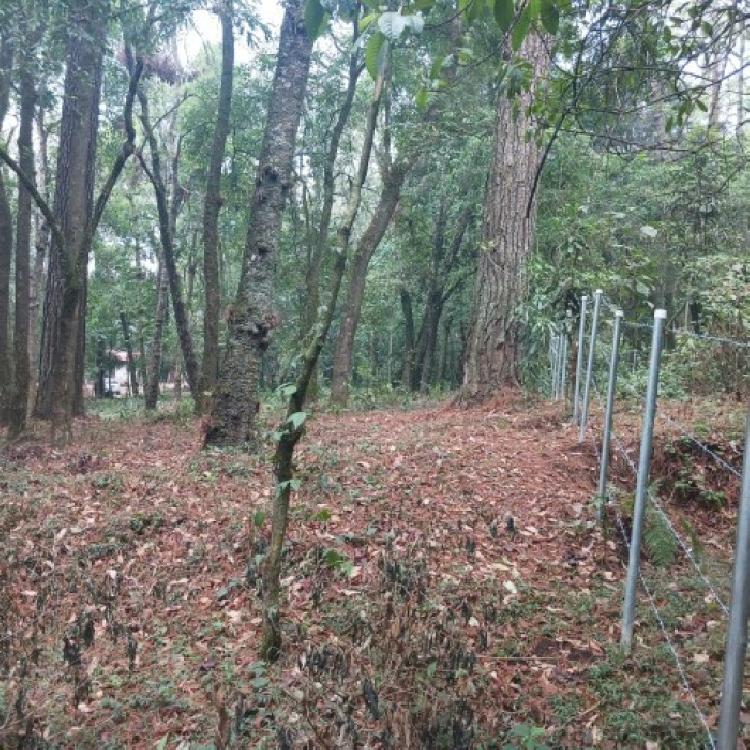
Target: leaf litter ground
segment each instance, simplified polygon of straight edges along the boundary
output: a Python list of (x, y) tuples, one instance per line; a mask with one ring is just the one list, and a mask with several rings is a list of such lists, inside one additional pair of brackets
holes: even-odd
[[(639, 604), (638, 644), (629, 658), (617, 649), (625, 548), (613, 529), (603, 534), (594, 524), (595, 453), (591, 440), (581, 447), (557, 405), (527, 402), (516, 394), (473, 410), (441, 405), (415, 410), (317, 415), (296, 460), (302, 488), (295, 494), (283, 572), (284, 655), (273, 665), (259, 661), (260, 574), (268, 530), (269, 464), (239, 452), (199, 452), (196, 423), (183, 419), (83, 421), (76, 442), (62, 451), (34, 441), (8, 448), (0, 455), (1, 593), (1, 747), (159, 748), (252, 747), (285, 748), (704, 747), (706, 736), (642, 594)], [(689, 564), (677, 556), (667, 567), (644, 565), (665, 625), (682, 658), (699, 706), (712, 727), (716, 721), (724, 632), (723, 614), (702, 588)], [(726, 509), (668, 505), (675, 524), (701, 541), (726, 596), (737, 487), (729, 486)], [(637, 457), (637, 414), (621, 427), (627, 447)], [(624, 497), (632, 486), (624, 461), (612, 464)]]

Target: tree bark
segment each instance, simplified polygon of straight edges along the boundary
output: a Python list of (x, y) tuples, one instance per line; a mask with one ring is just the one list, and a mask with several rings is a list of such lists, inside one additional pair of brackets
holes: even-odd
[(331, 397), (332, 403), (345, 407), (348, 399), (349, 382), (351, 371), (354, 339), (360, 318), (366, 282), (367, 271), (371, 258), (378, 247), (391, 221), (399, 201), (401, 189), (415, 159), (409, 158), (387, 170), (383, 178), (383, 184), (378, 203), (367, 227), (358, 244), (353, 260), (350, 281), (335, 349)]
[(535, 200), (529, 205), (533, 182), (540, 159), (539, 148), (533, 136), (533, 126), (528, 109), (549, 65), (549, 57), (542, 36), (532, 31), (525, 39), (519, 55), (531, 65), (532, 86), (530, 90), (520, 95), (519, 100), (514, 102), (501, 95), (497, 108), (493, 156), (484, 203), (483, 241), (474, 288), (472, 320), (468, 339), (463, 387), (460, 396), (461, 400), (476, 400), (486, 398), (516, 376), (519, 353), (518, 325), (515, 319), (515, 310), (526, 294), (526, 268), (533, 242), (536, 206)]
[[(29, 314), (30, 292), (30, 266), (33, 202), (29, 190), (19, 181), (16, 222), (15, 293), (13, 396), (9, 411), (9, 439), (15, 439), (25, 431), (29, 384)], [(35, 181), (35, 161), (33, 139), (34, 118), (37, 98), (34, 76), (35, 63), (36, 29), (31, 28), (26, 13), (22, 11), (20, 30), (26, 42), (20, 54), (19, 67), (19, 129), (18, 140), (19, 166), (31, 181)]]
[[(2, 170), (0, 170), (0, 424), (4, 422), (7, 415), (6, 411), (10, 397), (11, 375), (10, 324), (10, 283), (11, 261), (13, 250), (13, 221)], [(12, 35), (9, 29), (1, 29), (0, 34), (0, 131), (8, 109), (13, 57)]]
[(194, 393), (197, 408), (203, 411), (210, 410), (210, 402), (217, 378), (219, 353), (219, 325), (221, 301), (221, 292), (219, 274), (219, 241), (218, 218), (222, 202), (221, 195), (221, 172), (230, 125), (234, 61), (233, 12), (231, 0), (226, 0), (219, 10), (222, 30), (222, 54), (221, 75), (216, 122), (214, 131), (210, 163), (206, 183), (203, 222), (203, 270), (205, 297), (205, 305), (203, 321), (203, 355), (200, 387)]
[(415, 332), (412, 300), (409, 291), (403, 286), (399, 291), (401, 308), (404, 319), (405, 331), (403, 361), (401, 379), (402, 384), (406, 389), (411, 389), (413, 377), (415, 346)]
[[(35, 254), (31, 282), (29, 313), (30, 340), (29, 345), (30, 373), (29, 408), (33, 409), (37, 394), (40, 346), (40, 331), (39, 324), (42, 291), (45, 286), (45, 262), (48, 252), (50, 237), (50, 227), (41, 212), (37, 211), (36, 218)], [(37, 176), (40, 192), (47, 202), (49, 199), (49, 176), (48, 135), (44, 121), (44, 110), (40, 105), (37, 109), (36, 123), (39, 146)], [(40, 99), (44, 98), (42, 92)]]
[[(132, 122), (132, 107), (143, 64), (129, 65), (130, 78), (123, 114), (127, 136), (94, 203), (93, 196), (104, 46), (109, 0), (76, 0), (69, 4), (67, 60), (63, 97), (63, 108), (58, 149), (54, 211), (50, 210), (38, 193), (33, 196), (50, 225), (52, 240), (44, 313), (40, 360), (40, 381), (36, 409), (39, 416), (52, 416), (52, 438), (59, 436), (66, 440), (70, 433), (72, 413), (83, 409), (82, 389), (85, 343), (85, 321), (87, 282), (87, 261), (94, 234), (117, 180), (134, 149), (135, 133)], [(11, 164), (6, 155), (0, 154), (5, 162)], [(23, 170), (18, 170), (19, 178), (24, 179)], [(125, 56), (132, 62), (128, 47)]]
[(74, 398), (76, 356), (78, 351), (81, 316), (85, 314), (86, 264), (92, 230), (93, 194), (103, 56), (107, 3), (77, 0), (70, 5), (67, 60), (57, 162), (54, 216), (64, 244), (56, 237), (52, 245), (45, 302), (40, 379), (41, 413), (52, 417), (52, 438), (68, 438)]
[(256, 179), (256, 187), (250, 210), (247, 239), (238, 291), (229, 316), (226, 352), (220, 369), (210, 423), (205, 438), (206, 444), (257, 446), (258, 379), (262, 356), (269, 344), (273, 330), (278, 324), (272, 294), (273, 272), (279, 245), (282, 215), (291, 186), (294, 146), (308, 80), (312, 42), (306, 31), (304, 21), (304, 3), (300, 0), (288, 0), (282, 21), (277, 62)]

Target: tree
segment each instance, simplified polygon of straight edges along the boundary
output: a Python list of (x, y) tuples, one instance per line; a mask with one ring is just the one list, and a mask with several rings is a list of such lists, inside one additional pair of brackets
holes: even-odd
[(331, 295), (325, 312), (312, 333), (304, 351), (301, 371), (294, 385), (289, 388), (286, 419), (277, 432), (277, 446), (274, 459), (276, 486), (272, 518), (271, 540), (264, 566), (264, 630), (262, 652), (268, 659), (277, 659), (281, 645), (281, 637), (278, 614), (282, 549), (288, 523), (288, 511), (291, 492), (294, 483), (293, 466), (294, 450), (303, 433), (305, 415), (303, 409), (311, 377), (331, 325), (345, 268), (353, 227), (361, 204), (363, 187), (367, 176), (385, 79), (382, 69), (377, 78), (368, 113), (357, 172), (352, 182), (344, 215), (337, 231), (337, 255), (332, 281)]
[[(7, 403), (10, 396), (11, 372), (10, 339), (9, 335), (10, 323), (10, 275), (13, 250), (13, 220), (2, 169), (0, 169), (0, 424), (5, 420)], [(0, 130), (9, 107), (9, 98), (11, 83), (11, 72), (14, 52), (13, 45), (13, 38), (6, 14), (0, 11), (0, 82)]]
[(229, 132), (231, 115), (234, 61), (233, 13), (231, 0), (225, 0), (220, 6), (218, 11), (222, 29), (222, 61), (217, 113), (205, 190), (203, 224), (203, 269), (205, 304), (203, 319), (203, 356), (200, 388), (194, 393), (195, 403), (203, 402), (214, 390), (218, 369), (219, 343), (219, 322), (221, 302), (221, 294), (219, 274), (219, 243), (218, 220), (221, 203), (221, 177), (227, 139)]
[(533, 244), (536, 202), (531, 196), (540, 160), (540, 148), (533, 134), (534, 123), (529, 112), (533, 99), (541, 87), (549, 66), (549, 53), (545, 38), (536, 31), (526, 36), (520, 50), (521, 55), (530, 67), (531, 86), (514, 101), (503, 92), (498, 99), (494, 141), (494, 151), (484, 203), (483, 238), (473, 296), (473, 310), (468, 342), (461, 398), (472, 400), (485, 398), (516, 377), (519, 354), (518, 339), (519, 333), (514, 311), (526, 294), (526, 268)]
[[(30, 256), (31, 252), (33, 199), (28, 189), (19, 181), (16, 222), (15, 288), (13, 395), (9, 410), (9, 439), (15, 439), (25, 430), (29, 385), (29, 314), (30, 292)], [(30, 3), (21, 10), (19, 17), (20, 36), (26, 41), (19, 51), (19, 127), (18, 140), (19, 166), (33, 183), (35, 183), (35, 163), (33, 133), (37, 95), (34, 74), (36, 66), (36, 47), (40, 40), (42, 27), (34, 16), (34, 4)]]
[(256, 415), (259, 406), (257, 393), (261, 360), (278, 320), (273, 298), (273, 270), (279, 245), (282, 214), (291, 187), (295, 138), (300, 118), (309, 71), (312, 40), (304, 25), (302, 0), (290, 0), (286, 7), (281, 29), (276, 69), (260, 155), (240, 279), (236, 297), (229, 314), (227, 348), (219, 373), (215, 401), (205, 439), (206, 445), (257, 445)]

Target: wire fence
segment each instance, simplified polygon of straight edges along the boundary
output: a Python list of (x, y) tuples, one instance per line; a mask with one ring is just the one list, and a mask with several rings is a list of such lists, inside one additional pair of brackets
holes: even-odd
[[(590, 433), (600, 470), (597, 492), (598, 516), (603, 523), (612, 518), (628, 554), (620, 645), (628, 651), (632, 648), (638, 585), (642, 588), (665, 646), (674, 660), (681, 687), (706, 736), (707, 747), (734, 750), (737, 742), (743, 685), (747, 623), (750, 612), (750, 458), (744, 448), (744, 467), (741, 471), (718, 443), (710, 441), (711, 430), (704, 424), (689, 427), (675, 414), (656, 405), (667, 395), (684, 401), (701, 382), (698, 370), (707, 359), (714, 371), (725, 363), (724, 391), (740, 397), (750, 384), (750, 342), (713, 334), (667, 327), (665, 310), (655, 310), (653, 321), (627, 320), (618, 306), (600, 290), (581, 299), (577, 324), (577, 342), (570, 337), (573, 327), (570, 316), (552, 335), (550, 343), (550, 395), (558, 401), (567, 397), (565, 372), (572, 366), (571, 389), (573, 421), (581, 444)], [(655, 572), (655, 566), (641, 564), (641, 541), (650, 518), (660, 525), (691, 572), (695, 585), (705, 592), (704, 602), (719, 609), (727, 625), (720, 721), (715, 732), (689, 676), (684, 642), (670, 634), (654, 585), (646, 579)], [(662, 467), (651, 476), (654, 428), (666, 434), (669, 446), (683, 446), (706, 459), (702, 471), (726, 489), (740, 484), (734, 576), (729, 597), (728, 564), (718, 577), (703, 554), (694, 527), (687, 533), (679, 531), (686, 519), (677, 520), (673, 505), (660, 496), (659, 483), (666, 478)], [(609, 480), (609, 462), (618, 459), (636, 486), (631, 514), (625, 511), (621, 495)], [(628, 434), (637, 428), (629, 413), (635, 403), (641, 405), (639, 460), (632, 458), (618, 429)], [(726, 492), (705, 486), (697, 487), (712, 502), (726, 502)], [(699, 360), (694, 349), (684, 350), (683, 340), (695, 341), (705, 356)], [(690, 483), (680, 474), (672, 487), (692, 488)], [(744, 445), (750, 440), (750, 412), (745, 422)], [(602, 419), (588, 418), (593, 400)], [(665, 358), (665, 338), (671, 347)], [(706, 346), (718, 350), (705, 355)], [(670, 448), (679, 458), (683, 457), (674, 447)], [(575, 358), (568, 356), (575, 345)], [(628, 534), (626, 516), (632, 528)], [(606, 393), (599, 387), (606, 382)]]

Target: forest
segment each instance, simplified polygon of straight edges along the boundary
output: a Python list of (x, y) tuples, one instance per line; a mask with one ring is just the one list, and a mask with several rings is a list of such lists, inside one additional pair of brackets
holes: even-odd
[(0, 0), (0, 748), (349, 749), (740, 748), (750, 741), (750, 673), (744, 677), (750, 594), (750, 178), (750, 98), (745, 93), (750, 5), (738, 0)]

